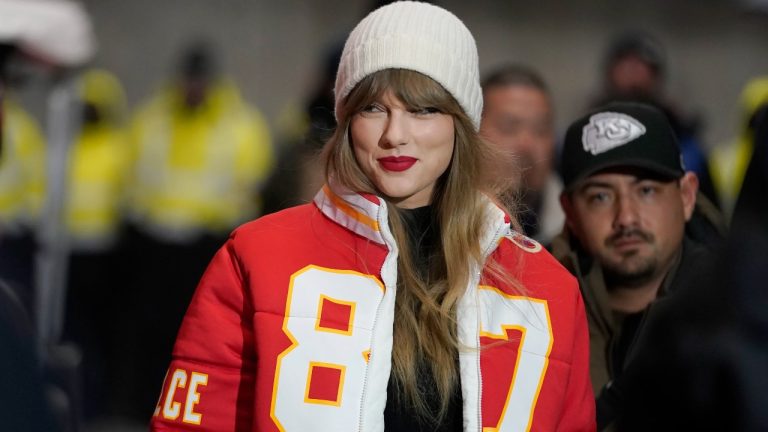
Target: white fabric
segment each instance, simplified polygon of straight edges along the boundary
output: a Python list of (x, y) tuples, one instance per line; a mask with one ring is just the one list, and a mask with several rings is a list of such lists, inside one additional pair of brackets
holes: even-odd
[(439, 7), (425, 3), (400, 0), (373, 11), (356, 26), (348, 37), (342, 55), (336, 79), (335, 90), (337, 115), (347, 95), (365, 77), (379, 71), (390, 68), (408, 69), (427, 75), (442, 85), (456, 99), (478, 130), (482, 108), (482, 94), (480, 86), (477, 48), (473, 37), (464, 24), (453, 14)]

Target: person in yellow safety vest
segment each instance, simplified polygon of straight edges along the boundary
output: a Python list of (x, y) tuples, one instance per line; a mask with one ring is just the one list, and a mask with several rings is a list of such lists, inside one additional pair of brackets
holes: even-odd
[[(261, 189), (273, 168), (274, 152), (266, 122), (258, 111), (243, 100), (235, 84), (218, 72), (209, 43), (195, 43), (183, 53), (175, 79), (145, 104), (139, 107), (131, 123), (129, 132), (132, 152), (132, 176), (128, 179), (127, 198), (128, 215), (124, 263), (127, 268), (125, 277), (118, 282), (125, 285), (120, 295), (125, 296), (120, 344), (122, 363), (118, 382), (120, 415), (144, 421), (149, 418), (156, 401), (156, 389), (163, 378), (179, 326), (198, 281), (211, 258), (235, 227), (259, 215)], [(151, 318), (136, 321), (137, 316)]]
[(718, 194), (722, 210), (725, 216), (730, 219), (731, 215), (743, 181), (745, 173), (751, 159), (753, 151), (753, 140), (754, 130), (751, 124), (751, 119), (759, 107), (768, 102), (768, 75), (751, 78), (742, 90), (741, 97), (741, 120), (738, 135), (729, 141), (713, 148), (709, 160), (714, 185)]
[(120, 266), (117, 254), (123, 225), (124, 192), (130, 154), (125, 126), (126, 100), (122, 86), (114, 75), (103, 69), (89, 69), (84, 72), (78, 82), (78, 95), (82, 108), (79, 132), (68, 151), (67, 181), (64, 204), (64, 220), (70, 248), (63, 339), (76, 345), (82, 353), (82, 417), (86, 421), (109, 414), (114, 390), (115, 332), (119, 325), (115, 322), (121, 308), (122, 287), (116, 282), (120, 277), (115, 275)]
[(153, 236), (170, 241), (190, 241), (206, 233), (227, 233), (241, 223), (258, 216), (259, 205), (257, 195), (258, 189), (273, 167), (273, 151), (266, 122), (258, 111), (243, 101), (235, 85), (230, 81), (215, 78), (206, 53), (195, 51), (186, 56), (182, 66), (182, 79), (166, 88), (139, 110), (132, 124), (131, 135), (134, 153), (134, 172), (129, 207), (133, 221)]
[(85, 72), (81, 80), (80, 90), (83, 103), (83, 121), (78, 138), (69, 151), (68, 191), (66, 199), (66, 224), (70, 239), (70, 245), (73, 251), (98, 251), (114, 247), (118, 236), (122, 218), (123, 197), (130, 153), (124, 123), (126, 108), (125, 96), (121, 85), (114, 75), (104, 70), (94, 69)]
[(45, 142), (43, 134), (36, 120), (14, 101), (6, 97), (3, 102), (4, 116), (4, 147), (0, 159), (0, 235), (14, 233), (34, 227), (38, 220), (43, 202), (45, 182)]
[(43, 203), (46, 174), (45, 165), (45, 141), (43, 133), (37, 121), (18, 104), (10, 99), (7, 94), (3, 101), (3, 150), (0, 156), (0, 278), (6, 282), (20, 298), (26, 310), (32, 311), (34, 299), (33, 288), (35, 255), (37, 248), (37, 229)]

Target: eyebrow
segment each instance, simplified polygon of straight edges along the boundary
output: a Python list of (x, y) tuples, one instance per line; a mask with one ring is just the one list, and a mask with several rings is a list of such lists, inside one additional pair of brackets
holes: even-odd
[(590, 188), (611, 188), (615, 187), (611, 183), (594, 180), (587, 180), (575, 190), (578, 192), (582, 192)]
[[(613, 184), (608, 182), (597, 180), (589, 179), (584, 181), (584, 183), (575, 191), (581, 192), (589, 188), (612, 188), (615, 186)], [(630, 183), (632, 185), (636, 185), (643, 182), (648, 181), (665, 184), (668, 182), (658, 178), (654, 178), (653, 176), (634, 176)]]

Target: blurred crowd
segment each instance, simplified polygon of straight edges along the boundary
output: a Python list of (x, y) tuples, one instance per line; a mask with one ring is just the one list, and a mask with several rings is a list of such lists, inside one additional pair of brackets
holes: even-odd
[[(205, 40), (192, 40), (174, 61), (174, 75), (160, 78), (162, 88), (136, 107), (129, 107), (123, 87), (116, 75), (86, 61), (76, 65), (56, 64), (12, 38), (0, 39), (0, 72), (2, 76), (2, 144), (0, 156), (0, 332), (2, 344), (0, 387), (23, 389), (0, 399), (25, 405), (21, 412), (39, 427), (19, 430), (78, 430), (113, 417), (145, 425), (155, 409), (176, 333), (197, 283), (212, 256), (236, 226), (259, 216), (310, 200), (323, 183), (323, 168), (316, 157), (335, 126), (332, 88), (342, 47), (335, 41), (318, 57), (314, 88), (277, 129), (270, 126), (255, 104), (246, 101), (218, 60), (216, 50)], [(685, 289), (678, 314), (668, 314), (655, 329), (671, 347), (661, 359), (650, 347), (625, 381), (635, 430), (659, 430), (640, 409), (660, 411), (660, 398), (652, 404), (638, 395), (653, 391), (671, 405), (675, 398), (688, 398), (691, 417), (702, 416), (694, 402), (719, 410), (718, 391), (735, 398), (740, 389), (752, 388), (749, 377), (739, 376), (730, 387), (717, 380), (753, 366), (744, 350), (766, 359), (765, 319), (756, 305), (765, 305), (764, 265), (758, 264), (766, 249), (768, 74), (751, 78), (737, 98), (741, 107), (738, 136), (710, 148), (702, 142), (700, 123), (665, 92), (665, 81), (670, 74), (662, 42), (644, 32), (629, 32), (608, 43), (602, 66), (604, 88), (583, 106), (585, 112), (613, 101), (640, 101), (664, 111), (678, 139), (686, 170), (696, 173), (699, 183), (697, 204), (710, 223), (694, 234), (724, 259), (705, 266), (707, 274), (696, 279), (700, 290)], [(532, 65), (518, 63), (499, 65), (486, 73), (483, 85), (485, 104), (481, 134), (508, 152), (509, 172), (521, 172), (510, 195), (518, 205), (521, 231), (548, 247), (564, 227), (565, 216), (558, 200), (564, 188), (558, 164), (561, 141), (555, 126), (551, 88)], [(44, 69), (51, 84), (48, 118), (36, 118), (15, 98), (28, 70), (21, 63)], [(690, 364), (703, 365), (687, 388), (667, 392), (662, 384), (690, 371)], [(685, 352), (672, 336), (689, 337), (703, 327), (711, 331), (715, 346), (701, 338)], [(644, 367), (664, 371), (653, 380), (637, 379)], [(751, 405), (732, 410), (734, 415), (752, 415)], [(55, 111), (56, 101), (64, 99), (65, 109)], [(711, 353), (727, 345), (726, 352)]]

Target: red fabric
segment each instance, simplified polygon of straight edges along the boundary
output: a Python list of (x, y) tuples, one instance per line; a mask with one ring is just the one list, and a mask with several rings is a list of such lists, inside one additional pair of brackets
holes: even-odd
[(324, 299), (322, 305), (318, 327), (343, 331), (350, 331), (351, 323), (352, 306), (348, 305), (337, 303), (330, 299)]
[(338, 403), (339, 389), (341, 383), (343, 370), (319, 365), (313, 365), (311, 370), (308, 387), (307, 398), (315, 400), (326, 401), (332, 403)]

